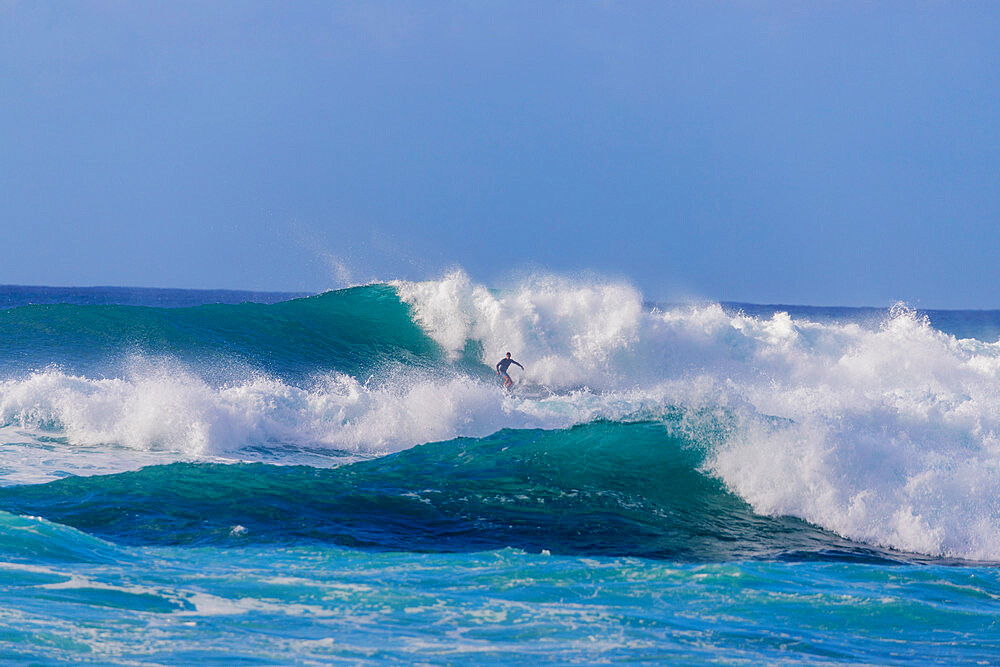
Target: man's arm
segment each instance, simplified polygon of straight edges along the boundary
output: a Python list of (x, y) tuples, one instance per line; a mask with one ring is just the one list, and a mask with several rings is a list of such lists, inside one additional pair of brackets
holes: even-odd
[(513, 364), (518, 365), (523, 371), (524, 367), (521, 364), (513, 360), (511, 360)]

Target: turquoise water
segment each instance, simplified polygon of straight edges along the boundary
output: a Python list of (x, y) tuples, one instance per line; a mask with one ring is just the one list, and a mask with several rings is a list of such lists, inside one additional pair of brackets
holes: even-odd
[[(511, 548), (459, 553), (371, 551), (313, 544), (277, 547), (116, 547), (59, 526), (5, 517), (8, 529), (29, 531), (50, 550), (43, 567), (7, 565), (2, 569), (4, 657), (45, 660), (258, 663), (342, 660), (508, 663), (526, 659), (544, 663), (687, 660), (922, 662), (993, 662), (1000, 648), (994, 611), (1000, 588), (995, 569), (982, 567), (896, 566), (833, 562), (765, 562), (692, 563), (645, 559), (534, 554)], [(16, 549), (34, 550), (22, 540)]]
[[(188, 291), (134, 295), (80, 288), (42, 305), (31, 288), (6, 288), (0, 320), (0, 655), (5, 662), (292, 664), (335, 661), (460, 663), (745, 662), (995, 663), (1000, 660), (1000, 501), (998, 313), (699, 304), (651, 306), (628, 285), (539, 277), (505, 290), (487, 290), (458, 273), (440, 281), (369, 286), (270, 303), (238, 303), (242, 296)], [(503, 391), (491, 366), (508, 349), (521, 363), (513, 393)]]

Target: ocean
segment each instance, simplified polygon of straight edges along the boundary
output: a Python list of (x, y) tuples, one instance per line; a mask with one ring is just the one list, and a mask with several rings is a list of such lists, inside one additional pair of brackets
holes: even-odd
[[(717, 303), (654, 304), (626, 280), (537, 275), (495, 290), (457, 271), (436, 281), (375, 283), (315, 295), (114, 288), (0, 287), (0, 662), (39, 664), (405, 664), (738, 663), (998, 664), (1000, 655), (1000, 311), (922, 311), (900, 304), (883, 309)], [(508, 350), (525, 368), (512, 367), (513, 390), (505, 391), (493, 367)]]

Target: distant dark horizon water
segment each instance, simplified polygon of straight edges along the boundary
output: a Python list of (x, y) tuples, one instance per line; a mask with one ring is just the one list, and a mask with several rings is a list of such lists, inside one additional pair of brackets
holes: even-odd
[(184, 307), (214, 303), (233, 304), (248, 302), (268, 304), (311, 295), (317, 292), (185, 288), (140, 287), (120, 286), (56, 286), (5, 284), (0, 286), (0, 309), (26, 305), (48, 305), (62, 303), (77, 305), (129, 305), (163, 307)]

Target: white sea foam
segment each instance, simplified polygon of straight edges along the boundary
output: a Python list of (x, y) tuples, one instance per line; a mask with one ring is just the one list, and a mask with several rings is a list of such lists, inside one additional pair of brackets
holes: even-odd
[[(485, 436), (502, 428), (563, 427), (578, 422), (581, 412), (597, 416), (599, 405), (572, 409), (572, 396), (517, 401), (498, 386), (451, 372), (444, 377), (417, 372), (399, 373), (368, 386), (343, 373), (318, 377), (306, 388), (262, 375), (217, 387), (177, 363), (135, 359), (126, 378), (92, 379), (49, 368), (21, 379), (0, 382), (0, 452), (5, 452), (5, 469), (0, 469), (0, 480), (9, 483), (37, 482), (69, 474), (91, 474), (114, 472), (165, 461), (163, 457), (173, 455), (174, 460), (254, 459), (262, 451), (291, 454), (290, 462), (304, 463), (303, 452), (331, 451), (342, 458), (353, 453), (364, 456), (383, 454), (426, 442), (462, 436)], [(62, 442), (77, 453), (68, 461), (51, 450)]]

